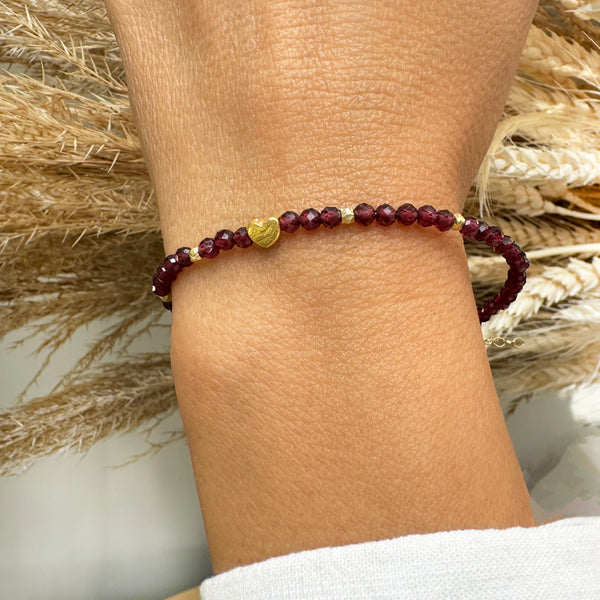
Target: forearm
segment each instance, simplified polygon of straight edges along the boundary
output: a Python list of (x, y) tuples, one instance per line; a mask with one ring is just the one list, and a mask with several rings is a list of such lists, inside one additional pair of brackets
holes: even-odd
[[(256, 257), (223, 258), (220, 272), (206, 264), (181, 282), (174, 298), (172, 353), (177, 392), (191, 448), (213, 564), (217, 571), (295, 550), (446, 529), (500, 527), (532, 523), (527, 492), (498, 403), (481, 338), (462, 249), (448, 239), (424, 239), (421, 231), (344, 231), (286, 239), (277, 250)], [(311, 278), (300, 265), (313, 263)]]
[[(172, 360), (177, 393), (188, 438), (215, 573), (264, 558), (298, 550), (445, 529), (533, 525), (526, 488), (502, 416), (481, 337), (460, 233), (409, 228), (353, 227), (295, 233), (268, 249), (254, 247), (196, 265), (178, 279), (173, 290)], [(258, 217), (278, 216), (283, 210), (388, 202), (395, 206), (405, 201), (458, 211), (498, 119), (535, 4), (511, 1), (487, 11), (483, 3), (341, 3), (255, 2), (226, 3), (221, 9), (189, 2), (168, 8), (157, 2), (154, 18), (164, 26), (147, 29), (141, 37), (120, 35), (139, 125), (158, 196), (166, 252)], [(164, 45), (165, 37), (184, 41), (164, 54), (146, 51)], [(143, 74), (172, 83), (158, 95)], [(496, 50), (500, 38), (504, 46), (501, 60), (480, 60)], [(123, 10), (112, 20), (141, 20), (138, 14)], [(491, 40), (487, 30), (492, 20), (496, 37)]]

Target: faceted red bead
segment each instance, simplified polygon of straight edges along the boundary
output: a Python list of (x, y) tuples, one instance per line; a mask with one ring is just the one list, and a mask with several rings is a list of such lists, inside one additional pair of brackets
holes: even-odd
[(508, 260), (511, 269), (518, 272), (523, 273), (528, 269), (522, 257), (518, 255), (517, 257), (513, 257)]
[(526, 270), (522, 265), (514, 266), (516, 265), (511, 265), (508, 272), (508, 279), (526, 279)]
[(397, 209), (396, 214), (397, 221), (406, 226), (410, 225), (416, 222), (418, 216), (418, 212), (415, 206), (409, 203), (405, 203)]
[(502, 239), (498, 245), (493, 249), (496, 253), (504, 255), (504, 253), (508, 251), (514, 244), (513, 240), (509, 236), (504, 235)]
[(499, 294), (500, 299), (504, 301), (506, 306), (507, 306), (514, 301), (521, 290), (523, 286), (513, 281), (507, 281)]
[(211, 259), (215, 258), (219, 253), (219, 248), (216, 246), (213, 238), (207, 237), (200, 242), (198, 246), (198, 252), (201, 257)]
[(522, 290), (527, 280), (526, 276), (522, 274), (514, 278), (514, 282), (519, 286), (519, 290)]
[(481, 308), (481, 311), (486, 314), (491, 316), (491, 315), (495, 314), (496, 307), (495, 306), (493, 300), (486, 300)]
[(248, 233), (246, 227), (241, 227), (236, 230), (233, 237), (235, 245), (241, 248), (245, 248), (251, 246), (253, 242)]
[(374, 221), (375, 217), (375, 212), (374, 208), (370, 205), (366, 203), (359, 203), (354, 209), (354, 219), (356, 223), (366, 226), (370, 224)]
[(492, 301), (494, 306), (495, 306), (496, 312), (498, 312), (505, 309), (507, 305), (505, 303), (500, 294), (496, 294)]
[(503, 252), (503, 256), (507, 261), (512, 262), (521, 260), (521, 253), (519, 248), (513, 243), (509, 245), (505, 245), (504, 251)]
[(490, 230), (485, 242), (489, 247), (495, 248), (501, 241), (504, 236), (502, 232), (499, 228), (495, 226), (490, 226)]
[(173, 273), (171, 273), (165, 269), (164, 262), (157, 270), (156, 274), (163, 282), (171, 284), (173, 282), (174, 278), (172, 274)]
[(520, 289), (509, 288), (505, 288), (500, 292), (501, 297), (504, 303), (507, 308), (518, 296)]
[(477, 241), (483, 242), (485, 243), (490, 232), (490, 227), (485, 221), (480, 221), (477, 230), (474, 234), (473, 238)]
[(479, 322), (482, 323), (486, 322), (490, 320), (491, 316), (483, 311), (482, 309), (478, 309), (477, 312), (479, 318)]
[(429, 205), (422, 205), (418, 210), (418, 214), (417, 221), (421, 226), (425, 227), (432, 226), (436, 222), (437, 216), (437, 211), (433, 206)]
[(511, 264), (519, 267), (525, 270), (529, 267), (529, 262), (524, 252), (514, 243), (513, 247), (504, 254), (504, 258)]
[(231, 230), (226, 229), (222, 229), (215, 234), (214, 241), (215, 244), (219, 250), (228, 250), (234, 247), (235, 243), (233, 238), (234, 234)]
[(443, 209), (437, 212), (436, 220), (434, 225), (438, 230), (443, 232), (452, 229), (455, 222), (453, 213), (448, 210)]
[(300, 224), (305, 230), (309, 231), (317, 229), (321, 223), (320, 216), (320, 212), (312, 207), (307, 209), (303, 210), (299, 217)]
[(341, 212), (337, 207), (325, 207), (320, 214), (320, 218), (321, 224), (325, 227), (330, 229), (340, 225), (342, 221)]
[(165, 296), (169, 294), (171, 287), (171, 282), (161, 279), (158, 270), (153, 279), (153, 292), (159, 296)]
[(170, 280), (173, 281), (176, 277), (178, 273), (182, 268), (182, 267), (178, 262), (175, 254), (171, 254), (166, 257), (163, 262), (162, 266), (166, 274), (168, 274)]
[(464, 237), (473, 239), (474, 236), (478, 229), (479, 225), (479, 221), (472, 217), (467, 217), (461, 229), (461, 233)]
[(386, 226), (392, 225), (396, 220), (396, 211), (391, 205), (387, 204), (380, 204), (375, 211), (375, 217), (376, 221), (379, 225)]
[(293, 233), (299, 228), (300, 224), (299, 216), (296, 212), (292, 211), (285, 211), (279, 218), (279, 225), (281, 230), (287, 233)]
[(177, 261), (182, 267), (186, 267), (191, 265), (192, 263), (191, 259), (189, 255), (190, 249), (189, 247), (182, 247), (177, 250), (175, 254)]

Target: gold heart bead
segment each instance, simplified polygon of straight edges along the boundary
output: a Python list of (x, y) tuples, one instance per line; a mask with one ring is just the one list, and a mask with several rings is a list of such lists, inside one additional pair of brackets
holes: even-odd
[(248, 224), (246, 228), (249, 236), (254, 243), (266, 248), (274, 244), (279, 237), (280, 233), (279, 219), (275, 217), (271, 217), (267, 220), (255, 219)]

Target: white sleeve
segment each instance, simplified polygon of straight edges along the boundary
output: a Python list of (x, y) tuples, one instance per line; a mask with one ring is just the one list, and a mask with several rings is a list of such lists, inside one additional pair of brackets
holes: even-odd
[(464, 600), (532, 599), (555, 600), (600, 600), (600, 516), (590, 517), (572, 517), (533, 527), (515, 527), (504, 529), (468, 529), (409, 535), (390, 539), (340, 546), (319, 548), (280, 556), (235, 568), (205, 579), (200, 586), (201, 600), (372, 600), (376, 599), (437, 600), (459, 599)]

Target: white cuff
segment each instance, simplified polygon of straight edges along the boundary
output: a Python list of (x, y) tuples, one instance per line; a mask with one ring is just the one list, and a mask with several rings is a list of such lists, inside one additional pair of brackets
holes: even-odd
[(355, 600), (394, 599), (419, 600), (486, 599), (600, 600), (600, 516), (566, 518), (534, 527), (514, 527), (506, 529), (469, 529), (410, 535), (384, 540), (308, 550), (276, 557), (232, 569), (208, 578), (200, 584), (201, 600), (332, 600), (336, 599)]

